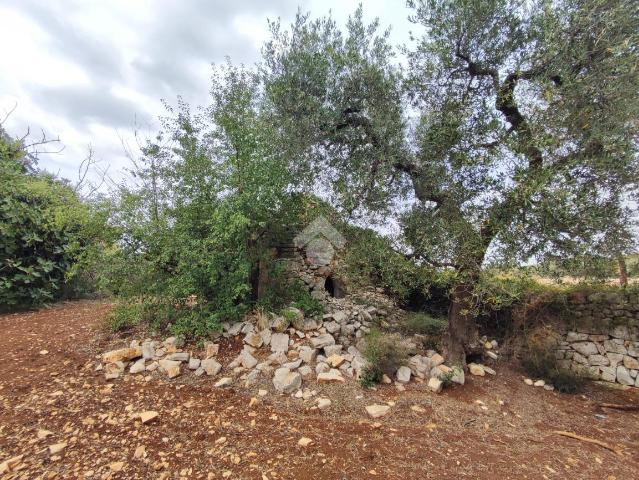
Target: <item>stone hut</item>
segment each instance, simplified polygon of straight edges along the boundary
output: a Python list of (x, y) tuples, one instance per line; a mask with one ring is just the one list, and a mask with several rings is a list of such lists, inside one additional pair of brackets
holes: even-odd
[(343, 298), (346, 294), (346, 288), (344, 283), (336, 274), (336, 268), (340, 261), (340, 255), (346, 244), (344, 237), (323, 217), (319, 217), (301, 231), (293, 227), (286, 227), (276, 235), (271, 238), (270, 258), (260, 262), (256, 294), (259, 299), (272, 285), (275, 280), (273, 268), (280, 269), (288, 282), (299, 280), (308, 288), (313, 298), (324, 301), (327, 297)]

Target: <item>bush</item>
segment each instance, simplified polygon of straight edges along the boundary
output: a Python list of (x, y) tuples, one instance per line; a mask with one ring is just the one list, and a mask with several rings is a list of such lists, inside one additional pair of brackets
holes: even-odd
[(368, 377), (379, 381), (384, 373), (391, 375), (401, 366), (407, 363), (408, 357), (408, 351), (400, 335), (383, 333), (376, 329), (372, 329), (365, 338), (365, 344), (362, 352), (364, 356), (369, 363), (369, 370)]
[(382, 377), (383, 373), (377, 366), (369, 365), (364, 367), (359, 377), (359, 381), (360, 385), (366, 388), (369, 388), (381, 382)]
[(439, 317), (434, 317), (426, 313), (420, 312), (415, 313), (410, 313), (405, 320), (403, 326), (403, 330), (408, 334), (417, 334), (435, 336), (442, 335), (446, 330), (448, 326), (448, 322), (447, 319)]
[(44, 173), (38, 173), (26, 167), (23, 159), (27, 155), (20, 142), (14, 143), (0, 134), (0, 230), (0, 306), (35, 306), (58, 299), (72, 284), (67, 282), (78, 274), (77, 264), (80, 258), (88, 248), (99, 248), (92, 234), (105, 229), (95, 227), (90, 208), (78, 198), (75, 192), (68, 184)]
[(531, 377), (543, 379), (554, 386), (557, 391), (564, 393), (577, 393), (582, 390), (584, 382), (583, 378), (571, 370), (560, 367), (556, 358), (552, 342), (541, 342), (533, 340), (529, 342), (528, 348), (522, 357), (521, 363), (523, 368)]
[(107, 326), (111, 331), (116, 332), (123, 331), (133, 327), (139, 324), (141, 320), (144, 307), (142, 304), (123, 304), (115, 306), (106, 317)]

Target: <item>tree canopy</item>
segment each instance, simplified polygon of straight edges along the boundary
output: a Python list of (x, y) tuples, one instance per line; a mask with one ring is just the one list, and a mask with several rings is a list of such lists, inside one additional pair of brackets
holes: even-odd
[(408, 2), (413, 11), (411, 20), (425, 32), (405, 52), (409, 63), (402, 69), (392, 62), (394, 50), (376, 24), (364, 25), (361, 7), (351, 18), (343, 34), (330, 18), (311, 21), (301, 14), (288, 33), (275, 24), (272, 39), (265, 49), (265, 83), (282, 125), (297, 147), (295, 161), (326, 173), (332, 190), (347, 211), (359, 206), (370, 209), (395, 206), (408, 189), (414, 200), (402, 219), (405, 240), (416, 258), (435, 266), (451, 268), (458, 274), (450, 315), (450, 354), (461, 363), (475, 342), (473, 307), (476, 301), (475, 289), (487, 256), (521, 262), (551, 254), (572, 255), (625, 247), (619, 240), (629, 235), (612, 235), (613, 230), (628, 232), (636, 203), (638, 166), (637, 149), (639, 5), (627, 0), (594, 0), (574, 1), (426, 0)]

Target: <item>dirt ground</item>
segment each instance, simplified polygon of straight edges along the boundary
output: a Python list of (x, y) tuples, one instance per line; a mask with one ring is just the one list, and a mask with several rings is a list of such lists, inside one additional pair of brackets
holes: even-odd
[[(440, 396), (427, 392), (424, 385), (411, 383), (403, 393), (388, 385), (375, 391), (363, 390), (353, 381), (343, 386), (312, 386), (333, 403), (326, 411), (310, 410), (314, 402), (275, 395), (273, 388), (252, 407), (249, 402), (266, 383), (251, 390), (213, 388), (213, 378), (186, 376), (168, 382), (158, 374), (147, 378), (129, 375), (109, 383), (95, 368), (97, 354), (109, 343), (118, 344), (118, 339), (105, 337), (100, 323), (109, 306), (103, 303), (86, 301), (61, 304), (39, 311), (0, 316), (0, 462), (22, 455), (1, 478), (128, 479), (220, 478), (241, 479), (539, 479), (639, 479), (639, 412), (599, 411), (597, 402), (639, 403), (638, 391), (611, 390), (592, 384), (583, 395), (565, 395), (525, 385), (519, 372), (504, 364), (497, 364), (497, 377), (468, 377), (466, 386), (447, 389)], [(368, 419), (363, 406), (389, 402), (393, 403), (390, 414), (378, 420)], [(555, 430), (569, 431), (611, 444), (618, 452), (555, 434)], [(136, 414), (148, 410), (159, 411), (159, 418), (142, 425)], [(49, 445), (67, 444), (59, 453), (50, 453)], [(305, 448), (297, 444), (302, 436), (314, 442)]]

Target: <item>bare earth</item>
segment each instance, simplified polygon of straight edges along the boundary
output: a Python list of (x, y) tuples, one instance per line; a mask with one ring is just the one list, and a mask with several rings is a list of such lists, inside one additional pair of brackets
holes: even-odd
[[(160, 478), (303, 479), (539, 479), (639, 479), (639, 412), (598, 411), (597, 402), (639, 403), (638, 391), (612, 391), (593, 384), (584, 395), (568, 396), (524, 385), (520, 372), (498, 362), (496, 377), (472, 377), (464, 387), (450, 388), (440, 395), (428, 393), (423, 385), (411, 383), (403, 394), (390, 385), (375, 391), (363, 390), (352, 381), (345, 386), (312, 385), (333, 403), (326, 411), (310, 410), (314, 402), (275, 395), (266, 381), (252, 390), (213, 388), (213, 378), (185, 376), (166, 382), (158, 372), (146, 381), (142, 374), (108, 382), (95, 369), (96, 357), (110, 345), (125, 345), (128, 339), (108, 337), (101, 328), (101, 320), (110, 306), (96, 302), (72, 302), (39, 311), (0, 316), (0, 463), (22, 454), (14, 469), (0, 478), (82, 478), (153, 479)], [(620, 450), (619, 454), (599, 446), (556, 435), (553, 430), (565, 430), (605, 442)], [(388, 415), (378, 420), (369, 420), (364, 409), (367, 404), (395, 402)], [(155, 409), (160, 417), (144, 425), (138, 420), (137, 413)], [(249, 403), (258, 388), (269, 388), (269, 394), (250, 407)], [(51, 454), (49, 445), (67, 443), (59, 453)], [(220, 355), (229, 355), (239, 346), (225, 345)], [(314, 442), (305, 448), (297, 445), (302, 436)], [(51, 432), (47, 437), (38, 438), (39, 429)]]

